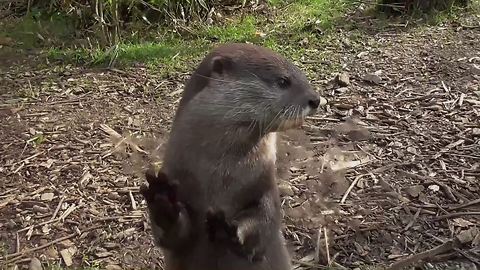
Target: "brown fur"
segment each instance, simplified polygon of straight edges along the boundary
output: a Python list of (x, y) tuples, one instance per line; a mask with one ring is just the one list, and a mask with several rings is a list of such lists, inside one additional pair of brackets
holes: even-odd
[[(275, 176), (275, 132), (298, 126), (306, 115), (314, 112), (319, 103), (318, 96), (311, 88), (304, 74), (288, 60), (266, 48), (245, 44), (227, 44), (214, 49), (201, 63), (186, 86), (178, 108), (167, 147), (162, 170), (168, 178), (179, 182), (175, 197), (187, 210), (183, 216), (189, 218), (176, 225), (191, 228), (185, 238), (185, 230), (174, 245), (162, 245), (166, 255), (167, 269), (190, 270), (252, 270), (269, 269), (284, 270), (291, 269), (289, 258), (280, 229), (281, 222), (280, 201)], [(154, 235), (159, 241), (169, 233), (174, 235), (178, 232), (152, 226)], [(227, 241), (223, 241), (214, 235), (227, 234)], [(150, 208), (151, 213), (156, 209)]]

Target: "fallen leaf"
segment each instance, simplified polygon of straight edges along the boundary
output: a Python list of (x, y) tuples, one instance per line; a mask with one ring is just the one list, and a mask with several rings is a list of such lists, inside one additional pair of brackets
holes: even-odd
[(54, 161), (53, 159), (48, 159), (47, 161), (40, 163), (40, 166), (42, 166), (46, 168), (49, 168), (53, 165)]
[(11, 46), (15, 45), (15, 41), (12, 38), (8, 37), (0, 37), (0, 45), (3, 46)]
[(55, 247), (51, 246), (53, 247), (48, 248), (46, 251), (46, 255), (51, 259), (57, 259), (58, 257), (58, 252), (55, 248)]
[(109, 257), (113, 255), (113, 253), (106, 251), (105, 252), (101, 252), (95, 253), (95, 256), (98, 258), (104, 258)]
[(109, 264), (111, 265), (108, 265), (104, 268), (107, 270), (122, 270), (122, 269), (119, 265), (113, 264)]
[(59, 242), (58, 246), (63, 249), (67, 249), (74, 246), (74, 243), (70, 240), (69, 239)]
[(469, 221), (462, 218), (455, 218), (452, 220), (454, 225), (461, 227), (467, 227), (475, 225), (475, 224)]
[(60, 254), (62, 257), (63, 261), (64, 261), (66, 266), (70, 266), (73, 265), (73, 260), (72, 258), (73, 256), (76, 252), (76, 248), (74, 247), (69, 247), (71, 248), (61, 250), (60, 253)]

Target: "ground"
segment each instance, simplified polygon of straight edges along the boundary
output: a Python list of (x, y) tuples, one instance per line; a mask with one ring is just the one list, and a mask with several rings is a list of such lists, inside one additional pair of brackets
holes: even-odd
[[(317, 269), (331, 261), (333, 266), (350, 269), (387, 266), (397, 262), (405, 263), (411, 255), (416, 265), (422, 258), (429, 262), (422, 265), (427, 269), (475, 269), (480, 263), (480, 199), (480, 44), (479, 17), (475, 15), (462, 23), (411, 27), (395, 24), (378, 26), (374, 19), (352, 15), (356, 30), (340, 29), (333, 36), (334, 41), (321, 48), (304, 38), (298, 45), (306, 48), (301, 56), (296, 55), (294, 60), (304, 70), (327, 102), (317, 114), (307, 120), (301, 131), (287, 133), (279, 147), (279, 174), (286, 236), (297, 269)], [(156, 136), (158, 142), (166, 137), (188, 73), (159, 74), (141, 65), (115, 69), (94, 68), (46, 61), (45, 56), (35, 54), (10, 56), (0, 68), (4, 75), (0, 79), (1, 151), (0, 176), (0, 262), (5, 267), (28, 268), (32, 258), (52, 267), (62, 267), (71, 263), (74, 267), (118, 269), (162, 269), (161, 253), (153, 244), (145, 211), (145, 203), (138, 191), (144, 180), (139, 172), (144, 158), (135, 148), (148, 152), (152, 150), (152, 141), (144, 138)]]

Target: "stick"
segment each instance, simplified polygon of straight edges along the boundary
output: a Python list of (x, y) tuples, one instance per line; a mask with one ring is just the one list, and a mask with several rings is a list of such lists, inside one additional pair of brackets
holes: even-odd
[(362, 174), (357, 176), (348, 188), (344, 195), (343, 196), (340, 202), (340, 204), (344, 204), (348, 196), (352, 190), (353, 188), (357, 183), (360, 179), (368, 175), (369, 174)]
[(460, 205), (454, 206), (447, 208), (450, 210), (456, 210), (470, 206), (477, 204), (479, 204), (480, 202), (480, 198)]
[(300, 265), (305, 266), (312, 268), (319, 269), (327, 269), (327, 267), (316, 264), (311, 263), (302, 261), (300, 260), (292, 259), (292, 262)]
[(328, 240), (328, 236), (327, 229), (324, 229), (323, 232), (324, 232), (325, 244), (327, 258), (327, 262), (328, 266), (331, 266), (331, 260), (330, 256)]
[(22, 163), (23, 163), (38, 156), (44, 153), (44, 151), (40, 151), (42, 152), (39, 152), (35, 154), (20, 161), (13, 164), (12, 165), (12, 166), (15, 165)]
[(50, 220), (54, 220), (56, 217), (56, 216), (58, 213), (65, 198), (65, 196), (62, 196), (59, 203), (56, 208)]
[(454, 249), (455, 247), (459, 245), (458, 241), (450, 240), (438, 246), (424, 252), (413, 255), (403, 260), (394, 263), (389, 267), (385, 270), (400, 270), (405, 268), (413, 264), (417, 264), (421, 262), (432, 258), (438, 255), (449, 251)]
[(131, 202), (132, 210), (136, 210), (137, 209), (137, 205), (135, 200), (131, 191), (129, 191), (129, 195)]
[(418, 101), (427, 99), (431, 98), (440, 97), (446, 96), (446, 94), (430, 94), (426, 95), (417, 97), (406, 98), (395, 101), (394, 100), (394, 104), (398, 103), (414, 101)]
[(404, 229), (404, 231), (407, 231), (412, 225), (413, 227), (413, 225), (419, 216), (419, 213), (420, 215), (422, 209), (418, 208), (418, 209), (411, 221), (407, 225)]
[(453, 194), (449, 186), (439, 181), (432, 177), (427, 176), (423, 176), (408, 172), (403, 170), (397, 169), (397, 171), (409, 177), (414, 178), (425, 181), (430, 181), (442, 187), (443, 191), (448, 198), (456, 202), (458, 200), (457, 199)]
[(439, 220), (451, 218), (462, 216), (469, 215), (476, 215), (480, 216), (480, 212), (458, 212), (456, 213), (452, 213), (436, 217), (435, 220)]
[[(43, 249), (57, 243), (74, 237), (78, 235), (80, 235), (76, 232), (71, 234), (70, 234), (63, 237), (59, 238), (40, 246), (22, 251), (10, 254), (8, 254), (4, 257), (0, 257), (0, 260), (6, 260), (10, 258), (19, 256), (23, 256), (28, 253)], [(90, 231), (102, 227), (100, 226), (93, 226), (95, 227), (88, 228), (82, 231), (85, 232)]]
[(449, 144), (443, 148), (436, 154), (433, 157), (433, 159), (437, 159), (438, 158), (443, 154), (460, 145), (464, 143), (465, 141), (464, 139), (460, 139), (455, 142)]
[(21, 248), (20, 247), (20, 243), (19, 234), (17, 231), (16, 236), (16, 251), (17, 253), (20, 252)]
[(17, 233), (18, 233), (30, 230), (30, 228), (43, 226), (44, 225), (52, 223), (60, 220), (60, 218), (56, 218), (56, 219), (46, 221), (35, 225), (31, 225), (22, 229), (18, 230)]
[(367, 176), (374, 173), (379, 173), (385, 171), (398, 165), (397, 163), (392, 163), (387, 165), (386, 165), (373, 170), (370, 173), (366, 174), (362, 174), (357, 176), (351, 184), (343, 196), (340, 202), (340, 204), (344, 204), (349, 194), (358, 181), (365, 176)]

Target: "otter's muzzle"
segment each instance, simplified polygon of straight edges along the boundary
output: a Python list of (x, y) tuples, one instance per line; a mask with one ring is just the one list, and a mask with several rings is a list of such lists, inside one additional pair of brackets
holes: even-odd
[(321, 102), (321, 98), (317, 93), (313, 91), (308, 91), (310, 92), (306, 94), (306, 105), (304, 111), (304, 116), (309, 116), (315, 114), (320, 106)]

